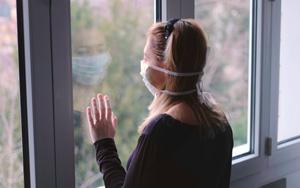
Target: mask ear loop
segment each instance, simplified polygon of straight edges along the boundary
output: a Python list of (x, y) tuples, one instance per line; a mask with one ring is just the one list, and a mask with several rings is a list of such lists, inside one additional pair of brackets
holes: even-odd
[(212, 104), (216, 105), (216, 101), (215, 100), (212, 96), (211, 93), (207, 92), (203, 92), (202, 88), (203, 86), (203, 82), (202, 79), (199, 83), (198, 82), (196, 86), (197, 88), (197, 93), (200, 99), (200, 103), (203, 104), (203, 103), (210, 108), (212, 108)]
[(197, 89), (197, 93), (199, 97), (201, 105), (202, 103), (203, 105), (203, 103), (211, 108), (212, 108), (212, 106), (209, 101), (204, 95), (204, 93), (202, 89), (203, 85), (203, 83), (202, 78), (204, 73), (203, 73), (199, 76), (199, 80), (197, 84), (196, 85)]
[(201, 104), (205, 103), (204, 102), (204, 99), (202, 94), (203, 92), (202, 87), (203, 83), (202, 78), (204, 73), (202, 72), (199, 77), (198, 81), (196, 85), (197, 89), (197, 93), (200, 99)]
[[(212, 104), (216, 105), (216, 101), (215, 100), (212, 96), (211, 93), (207, 92), (203, 92), (202, 87), (203, 89), (203, 82), (202, 78), (204, 74), (204, 72), (202, 71), (199, 77), (198, 83), (196, 85), (197, 89), (197, 93), (200, 99), (200, 103), (203, 104), (203, 103), (209, 107), (212, 108)], [(206, 65), (210, 51), (210, 47), (207, 47), (207, 51), (206, 56), (205, 65)]]

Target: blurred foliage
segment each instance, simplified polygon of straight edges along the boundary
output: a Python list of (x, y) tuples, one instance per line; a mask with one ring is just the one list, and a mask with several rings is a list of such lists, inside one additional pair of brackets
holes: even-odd
[[(20, 100), (19, 83), (18, 54), (16, 40), (15, 40), (6, 47), (11, 49), (11, 53), (6, 54), (4, 53), (0, 53), (0, 57), (1, 59), (6, 56), (9, 56), (6, 61), (1, 61), (0, 64), (0, 101), (1, 105), (0, 110), (0, 159), (1, 163), (0, 174), (0, 187), (13, 187), (20, 188), (24, 187), (23, 176), (23, 161), (22, 148), (21, 123)], [(8, 82), (7, 78), (9, 78), (9, 82)]]
[[(71, 7), (72, 17), (72, 39), (82, 27), (89, 27), (89, 25), (84, 25), (86, 18), (88, 23), (93, 23), (93, 27), (98, 28), (99, 32), (104, 36), (106, 44), (105, 45), (112, 58), (104, 79), (99, 85), (95, 85), (90, 88), (95, 97), (97, 93), (101, 93), (110, 97), (113, 110), (118, 119), (118, 126), (115, 138), (118, 151), (123, 166), (126, 170), (127, 160), (136, 146), (138, 137), (137, 128), (147, 113), (147, 106), (153, 98), (144, 85), (139, 74), (140, 70), (140, 65), (139, 63), (143, 56), (143, 49), (146, 39), (146, 34), (147, 28), (153, 23), (153, 12), (148, 12), (148, 17), (138, 5), (135, 6), (136, 0), (123, 1), (119, 0), (107, 1), (106, 6), (109, 10), (107, 15), (102, 15), (99, 8), (93, 18), (92, 13), (97, 8), (88, 5), (88, 1), (72, 1)], [(95, 153), (90, 141), (87, 128), (87, 120), (84, 112), (74, 111), (75, 133), (76, 187), (84, 187), (90, 185), (103, 185), (102, 178), (93, 183), (89, 182), (93, 175), (99, 173), (95, 158)], [(75, 92), (86, 87), (74, 82), (77, 86)], [(148, 1), (149, 6), (154, 2)], [(91, 162), (92, 160), (92, 165), (85, 165)], [(151, 11), (154, 7), (148, 7)], [(74, 103), (79, 102), (74, 99)]]
[(206, 33), (211, 47), (211, 52), (208, 63), (205, 69), (204, 79), (204, 90), (210, 91), (218, 102), (219, 102), (227, 108), (231, 116), (230, 121), (234, 134), (234, 145), (237, 146), (242, 145), (247, 143), (248, 99), (248, 85), (249, 49), (249, 14), (250, 2), (245, 0), (227, 1), (219, 1), (195, 0), (195, 18), (200, 24)]
[(241, 118), (237, 120), (232, 122), (231, 125), (233, 129), (234, 140), (234, 144), (235, 146), (239, 146), (244, 144), (247, 143), (247, 130), (248, 112), (247, 108), (242, 109), (242, 113), (243, 111)]

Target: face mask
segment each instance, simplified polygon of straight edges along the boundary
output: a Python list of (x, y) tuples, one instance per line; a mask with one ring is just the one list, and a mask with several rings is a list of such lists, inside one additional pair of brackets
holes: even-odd
[(160, 90), (156, 88), (151, 84), (147, 78), (148, 76), (149, 78), (149, 73), (147, 73), (148, 68), (150, 68), (175, 76), (188, 76), (203, 75), (203, 73), (202, 72), (186, 73), (179, 73), (171, 71), (158, 67), (151, 65), (147, 65), (142, 59), (141, 64), (141, 71), (140, 73), (143, 78), (144, 83), (145, 85), (151, 93), (155, 96), (158, 92), (162, 92), (167, 94), (176, 96), (181, 95), (186, 95), (194, 92), (198, 90), (197, 89), (181, 92), (174, 92), (166, 90)]
[(86, 85), (95, 85), (100, 83), (103, 79), (105, 75), (106, 70), (111, 60), (111, 57), (109, 53), (104, 53), (99, 55), (93, 56), (82, 56), (72, 57), (72, 62), (73, 80), (81, 84)]
[[(205, 103), (207, 106), (212, 107), (211, 103), (216, 104), (215, 100), (214, 99), (211, 94), (207, 92), (203, 92), (201, 87), (202, 79), (204, 73), (202, 72), (184, 73), (180, 73), (167, 70), (162, 68), (146, 64), (142, 59), (141, 64), (141, 71), (140, 73), (143, 78), (143, 81), (145, 85), (151, 93), (155, 96), (160, 92), (166, 93), (166, 94), (175, 96), (184, 95), (190, 94), (196, 91), (198, 93), (200, 100), (201, 103)], [(149, 82), (147, 78), (149, 76), (146, 71), (150, 68), (155, 69), (155, 70), (163, 72), (170, 75), (177, 76), (192, 76), (199, 75), (199, 78), (197, 84), (196, 82), (196, 87), (197, 89), (187, 91), (179, 92), (174, 92), (166, 90), (160, 90), (156, 88)], [(206, 62), (210, 51), (210, 50), (209, 46), (207, 49), (206, 60)]]

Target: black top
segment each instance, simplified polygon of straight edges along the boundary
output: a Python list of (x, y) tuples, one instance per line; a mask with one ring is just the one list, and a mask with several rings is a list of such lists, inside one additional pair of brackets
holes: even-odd
[(96, 151), (96, 158), (101, 172), (103, 176), (106, 188), (187, 188), (229, 188), (231, 168), (233, 141), (232, 131), (229, 124), (226, 132), (219, 132), (214, 139), (203, 139), (199, 137), (196, 130), (198, 130), (196, 126), (183, 123), (166, 114), (160, 114), (148, 124), (139, 138), (137, 146), (130, 157), (127, 164), (127, 173), (124, 169), (118, 156), (114, 140), (109, 138), (100, 140), (94, 143)]

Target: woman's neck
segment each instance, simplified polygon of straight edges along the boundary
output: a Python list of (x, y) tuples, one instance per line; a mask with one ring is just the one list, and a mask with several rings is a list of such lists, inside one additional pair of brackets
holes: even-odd
[(185, 102), (182, 102), (175, 105), (168, 109), (165, 113), (171, 116), (175, 119), (184, 123), (192, 125), (199, 125), (200, 123), (200, 122), (192, 110)]

